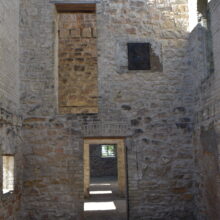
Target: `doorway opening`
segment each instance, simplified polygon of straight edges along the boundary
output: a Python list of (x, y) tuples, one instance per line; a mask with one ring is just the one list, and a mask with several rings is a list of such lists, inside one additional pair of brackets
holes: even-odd
[(109, 219), (120, 220), (127, 220), (127, 198), (126, 165), (126, 156), (124, 142), (124, 138), (91, 138), (84, 140), (84, 220), (93, 219), (100, 220), (105, 218)]

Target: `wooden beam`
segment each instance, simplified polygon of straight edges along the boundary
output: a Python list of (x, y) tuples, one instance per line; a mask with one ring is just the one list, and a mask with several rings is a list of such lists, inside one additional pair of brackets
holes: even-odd
[(69, 3), (63, 4), (61, 3), (57, 4), (55, 3), (57, 11), (61, 13), (64, 12), (89, 12), (91, 13), (96, 11), (96, 4), (94, 3), (73, 3), (67, 4)]

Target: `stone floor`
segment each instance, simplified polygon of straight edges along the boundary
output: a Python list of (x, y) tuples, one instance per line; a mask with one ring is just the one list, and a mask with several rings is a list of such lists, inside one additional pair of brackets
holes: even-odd
[(118, 192), (118, 190), (117, 179), (110, 177), (103, 177), (101, 178), (96, 178), (91, 180), (90, 189), (90, 197), (87, 199), (85, 199), (84, 206), (84, 220), (127, 220), (127, 206), (126, 199), (121, 197)]

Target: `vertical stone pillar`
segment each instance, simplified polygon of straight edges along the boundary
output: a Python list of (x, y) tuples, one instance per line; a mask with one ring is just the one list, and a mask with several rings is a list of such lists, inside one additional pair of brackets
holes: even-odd
[(117, 162), (118, 166), (118, 181), (119, 191), (121, 195), (121, 196), (125, 196), (126, 184), (126, 175), (125, 158), (125, 151), (124, 142), (125, 141), (121, 140), (117, 142), (117, 154), (118, 164)]
[(87, 197), (89, 196), (89, 192), (90, 178), (90, 164), (89, 149), (89, 143), (84, 142), (84, 157), (83, 155), (84, 159), (84, 196)]

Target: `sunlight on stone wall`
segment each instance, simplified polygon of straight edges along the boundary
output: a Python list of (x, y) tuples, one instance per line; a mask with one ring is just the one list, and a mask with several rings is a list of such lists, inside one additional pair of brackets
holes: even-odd
[(96, 40), (96, 15), (93, 13), (59, 13), (59, 23), (58, 27), (59, 35), (59, 93), (59, 111), (61, 114), (72, 113), (97, 113), (98, 110), (97, 105), (98, 86), (97, 85), (97, 63)]

